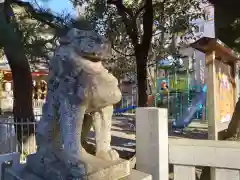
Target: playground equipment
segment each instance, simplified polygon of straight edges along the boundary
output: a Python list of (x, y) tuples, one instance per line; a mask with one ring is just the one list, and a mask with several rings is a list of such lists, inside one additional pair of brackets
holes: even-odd
[(117, 115), (121, 115), (121, 113), (126, 113), (126, 112), (130, 113), (134, 113), (135, 110), (137, 106), (136, 107), (136, 103), (135, 101), (136, 97), (133, 95), (124, 95), (123, 93), (121, 102), (120, 107), (116, 107), (114, 110), (114, 114)]
[(183, 114), (180, 118), (175, 120), (172, 125), (174, 129), (182, 129), (186, 127), (192, 122), (193, 118), (194, 115), (197, 111), (202, 109), (205, 103), (206, 98), (207, 86), (208, 85), (204, 85), (204, 86), (201, 92), (200, 91), (200, 95), (194, 98), (190, 106), (191, 107), (187, 107)]
[[(207, 83), (202, 86), (200, 92), (190, 92), (191, 88), (188, 83), (189, 89), (185, 90), (175, 86), (175, 91), (173, 91), (171, 77), (167, 76), (160, 81), (157, 81), (157, 88), (159, 88), (155, 94), (149, 96), (149, 103), (155, 104), (155, 105), (162, 101), (163, 95), (168, 98), (168, 109), (171, 114), (171, 108), (176, 111), (180, 110), (173, 119), (173, 128), (182, 129), (189, 125), (193, 119), (201, 117), (201, 112), (206, 114), (205, 110), (208, 109), (207, 118), (209, 125), (209, 131), (210, 139), (221, 139), (218, 134), (227, 128), (231, 118), (235, 105), (238, 93), (236, 84), (238, 84), (237, 71), (237, 67), (236, 63), (239, 59), (230, 49), (226, 47), (220, 42), (218, 40), (204, 37), (192, 44), (192, 47), (206, 54), (206, 66), (208, 73)], [(129, 106), (129, 108), (122, 109), (121, 112), (136, 108), (136, 106)], [(179, 104), (176, 100), (182, 101)], [(167, 66), (165, 61), (165, 71)], [(186, 101), (186, 105), (182, 106), (181, 104), (185, 104)], [(164, 92), (167, 86), (167, 91)]]
[[(215, 39), (207, 38), (205, 37), (195, 42), (192, 46), (198, 50), (206, 53), (206, 66), (208, 70), (208, 75), (207, 82), (198, 96), (194, 98), (189, 108), (185, 108), (185, 110), (182, 116), (173, 121), (173, 128), (178, 129), (182, 129), (189, 125), (192, 122), (193, 118), (192, 118), (197, 111), (202, 109), (206, 100), (209, 111), (208, 119), (209, 127), (209, 138), (215, 140), (219, 139), (219, 133), (227, 128), (231, 118), (234, 108), (236, 102), (237, 94), (236, 86), (238, 78), (236, 78), (236, 63), (238, 59), (229, 48), (225, 47), (222, 43)], [(209, 87), (207, 91), (207, 86)]]
[[(173, 72), (171, 70), (179, 67), (183, 67), (183, 62), (181, 58), (174, 58), (170, 56), (166, 58), (159, 61), (157, 65), (157, 69), (162, 69), (166, 72), (161, 76), (157, 73), (154, 81), (150, 84), (155, 84), (154, 88), (151, 88), (151, 93), (148, 98), (148, 106), (164, 107), (169, 109), (169, 116), (172, 118), (177, 119), (182, 116), (185, 109), (191, 106), (191, 102), (194, 98), (200, 94), (199, 92), (192, 92), (189, 86), (189, 78), (187, 73), (178, 75), (177, 74), (175, 69)], [(136, 107), (136, 103), (123, 96), (122, 103), (121, 107), (116, 108), (114, 112), (117, 115), (128, 112), (133, 113)], [(201, 118), (201, 108), (195, 113), (193, 118)]]
[(168, 94), (169, 92), (168, 85), (166, 81), (164, 79), (161, 84), (161, 90), (162, 90), (164, 94)]
[[(201, 119), (202, 113), (204, 111), (205, 103), (205, 99), (200, 98), (203, 104), (197, 105), (200, 107), (195, 108), (197, 102), (199, 98), (203, 96), (206, 92), (203, 93), (202, 91), (198, 92), (192, 91), (192, 89), (189, 85), (189, 74), (183, 75), (178, 75), (174, 72), (169, 76), (169, 70), (174, 68), (171, 66), (178, 67), (182, 67), (183, 65), (182, 59), (175, 63), (173, 57), (169, 57), (160, 61), (159, 62), (159, 68), (164, 69), (165, 73), (164, 77), (160, 78), (158, 77), (155, 81), (155, 89), (154, 93), (149, 95), (148, 100), (148, 106), (164, 107), (168, 108), (170, 118), (175, 119), (178, 123), (173, 125), (177, 128), (182, 128), (187, 126), (192, 119)], [(136, 102), (133, 102), (133, 98), (129, 98), (123, 95), (121, 107), (115, 108), (114, 113), (116, 115), (122, 115), (122, 113), (134, 113), (136, 108)], [(190, 115), (186, 119), (186, 113), (189, 113), (190, 111), (192, 115)]]
[[(156, 86), (157, 92), (155, 99), (155, 106), (160, 107), (168, 108), (169, 118), (176, 120), (181, 120), (185, 113), (187, 109), (191, 108), (193, 103), (195, 103), (195, 99), (201, 96), (201, 90), (203, 87), (198, 88), (192, 87), (191, 82), (191, 77), (190, 72), (186, 66), (183, 71), (179, 71), (180, 68), (183, 68), (183, 61), (180, 57), (172, 58), (167, 58), (159, 61), (159, 65), (157, 69), (158, 70), (164, 71), (164, 73), (156, 73), (158, 74)], [(205, 116), (205, 100), (203, 105), (194, 112), (191, 119), (203, 119)]]
[(136, 106), (127, 106), (129, 107), (122, 108), (118, 108), (114, 110), (114, 114), (118, 114), (127, 112), (131, 110), (134, 110), (138, 107)]

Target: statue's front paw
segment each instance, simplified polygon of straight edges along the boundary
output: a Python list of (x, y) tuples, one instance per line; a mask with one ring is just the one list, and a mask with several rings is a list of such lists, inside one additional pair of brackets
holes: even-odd
[(97, 157), (108, 161), (117, 160), (119, 159), (119, 155), (117, 151), (112, 149), (108, 151), (101, 151), (97, 153), (96, 154)]
[(86, 176), (87, 172), (85, 165), (83, 163), (80, 163), (76, 164), (73, 165), (72, 163), (70, 166), (70, 171), (68, 175), (68, 179), (75, 180), (81, 180), (85, 177), (83, 176)]

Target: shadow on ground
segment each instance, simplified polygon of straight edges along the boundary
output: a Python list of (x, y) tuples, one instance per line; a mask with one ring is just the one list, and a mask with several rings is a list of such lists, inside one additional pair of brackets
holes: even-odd
[[(117, 150), (121, 158), (126, 159), (128, 159), (132, 157), (135, 153), (135, 140), (125, 138), (112, 135), (112, 139), (111, 144), (112, 147)], [(94, 141), (95, 133), (92, 131), (90, 131), (88, 137), (87, 142), (95, 145), (95, 139)]]
[[(111, 144), (113, 148), (117, 150), (121, 158), (125, 159), (129, 159), (133, 157), (135, 154), (136, 143), (135, 138), (135, 129), (130, 126), (134, 124), (131, 120), (124, 118), (121, 117), (113, 120), (112, 133), (112, 139)], [(197, 129), (191, 128), (192, 129), (187, 129), (179, 133), (180, 132), (175, 132), (170, 129), (172, 128), (169, 128), (169, 137), (174, 138), (180, 138), (201, 139), (207, 139), (208, 135), (206, 130)], [(88, 137), (87, 142), (95, 145), (95, 139), (94, 141), (95, 133), (91, 130), (88, 135)], [(173, 174), (174, 168), (173, 170), (173, 165), (169, 164), (169, 175), (170, 179), (168, 180), (172, 180), (174, 179)], [(199, 180), (202, 171), (202, 167), (196, 167), (196, 179)], [(208, 180), (207, 176), (206, 178), (205, 176), (206, 180)], [(200, 180), (204, 180), (204, 178), (202, 179)]]

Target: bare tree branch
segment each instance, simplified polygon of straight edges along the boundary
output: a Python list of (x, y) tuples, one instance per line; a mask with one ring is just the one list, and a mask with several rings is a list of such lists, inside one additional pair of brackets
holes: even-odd
[(157, 32), (159, 33), (152, 34), (152, 37), (160, 35), (162, 32)]
[(123, 12), (128, 13), (126, 14), (132, 18), (134, 16), (133, 11), (131, 8), (128, 8), (124, 6), (122, 0), (108, 0), (107, 3), (107, 4), (111, 4), (116, 6), (116, 7), (121, 9)]
[[(146, 9), (146, 3), (145, 5), (138, 9), (139, 10), (135, 13), (135, 17), (139, 16), (139, 15), (143, 10), (144, 12), (145, 7)], [(157, 7), (162, 6), (165, 2), (165, 0), (162, 2), (158, 2), (152, 5), (153, 7), (153, 9)]]
[(123, 4), (121, 0), (109, 0), (108, 3), (108, 4), (112, 4), (115, 5), (117, 9), (119, 14), (122, 18), (122, 20), (125, 26), (127, 33), (131, 39), (134, 46), (134, 47), (138, 46), (138, 31), (136, 23), (136, 19), (133, 15), (133, 10), (129, 8), (126, 8)]
[(113, 41), (111, 44), (111, 48), (117, 53), (123, 56), (128, 57), (133, 57), (135, 56), (134, 52), (133, 54), (126, 54), (121, 51), (120, 51), (117, 49), (116, 48), (114, 45)]
[(39, 9), (41, 8), (38, 2), (36, 1), (38, 0), (34, 0), (34, 2)]
[(38, 12), (29, 2), (18, 0), (12, 0), (11, 3), (16, 4), (19, 6), (24, 7), (29, 14), (35, 19), (41, 22), (46, 24), (50, 27), (56, 30), (56, 31), (61, 30), (65, 28), (67, 27), (62, 24), (57, 23), (55, 22), (59, 22), (63, 23), (64, 21), (65, 20), (60, 17), (54, 16), (53, 14), (46, 12)]
[(135, 13), (135, 17), (139, 17), (137, 16), (145, 9), (146, 5), (145, 3), (145, 5), (138, 9), (139, 10)]

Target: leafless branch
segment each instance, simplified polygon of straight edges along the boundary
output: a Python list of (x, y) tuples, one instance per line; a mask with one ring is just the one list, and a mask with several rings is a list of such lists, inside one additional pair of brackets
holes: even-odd
[(126, 54), (121, 51), (120, 51), (117, 49), (116, 48), (112, 42), (111, 44), (111, 48), (117, 53), (123, 56), (128, 57), (134, 57), (135, 56), (133, 52), (133, 54)]
[(34, 2), (39, 9), (41, 8), (38, 2), (36, 1), (38, 0), (34, 0)]
[[(139, 10), (135, 13), (135, 17), (139, 16), (139, 15), (143, 10), (144, 12), (145, 7), (146, 9), (146, 4), (144, 5), (138, 9)], [(165, 3), (165, 0), (162, 2), (158, 2), (152, 5), (153, 9), (162, 5)]]
[(116, 7), (120, 9), (124, 12), (129, 16), (132, 18), (134, 16), (133, 11), (131, 8), (128, 8), (124, 6), (122, 0), (108, 0), (107, 3), (107, 4), (111, 4), (116, 6)]
[(154, 34), (153, 33), (152, 37), (160, 35), (162, 32), (159, 32)]
[(123, 4), (121, 0), (108, 0), (108, 4), (111, 4), (115, 5), (117, 9), (119, 14), (122, 18), (122, 20), (125, 26), (127, 33), (131, 39), (134, 46), (136, 47), (138, 44), (138, 31), (136, 23), (136, 19), (133, 14), (133, 10), (130, 8), (126, 8)]
[(33, 7), (29, 2), (18, 0), (12, 0), (11, 3), (16, 4), (20, 6), (25, 8), (28, 13), (34, 18), (37, 20), (46, 24), (50, 27), (56, 30), (60, 30), (66, 27), (67, 26), (61, 25), (55, 21), (60, 22), (64, 22), (64, 19), (63, 19), (52, 14), (47, 12), (40, 12)]
[(146, 5), (145, 5), (140, 8), (138, 10), (135, 14), (135, 17), (139, 17), (137, 16), (145, 9)]

